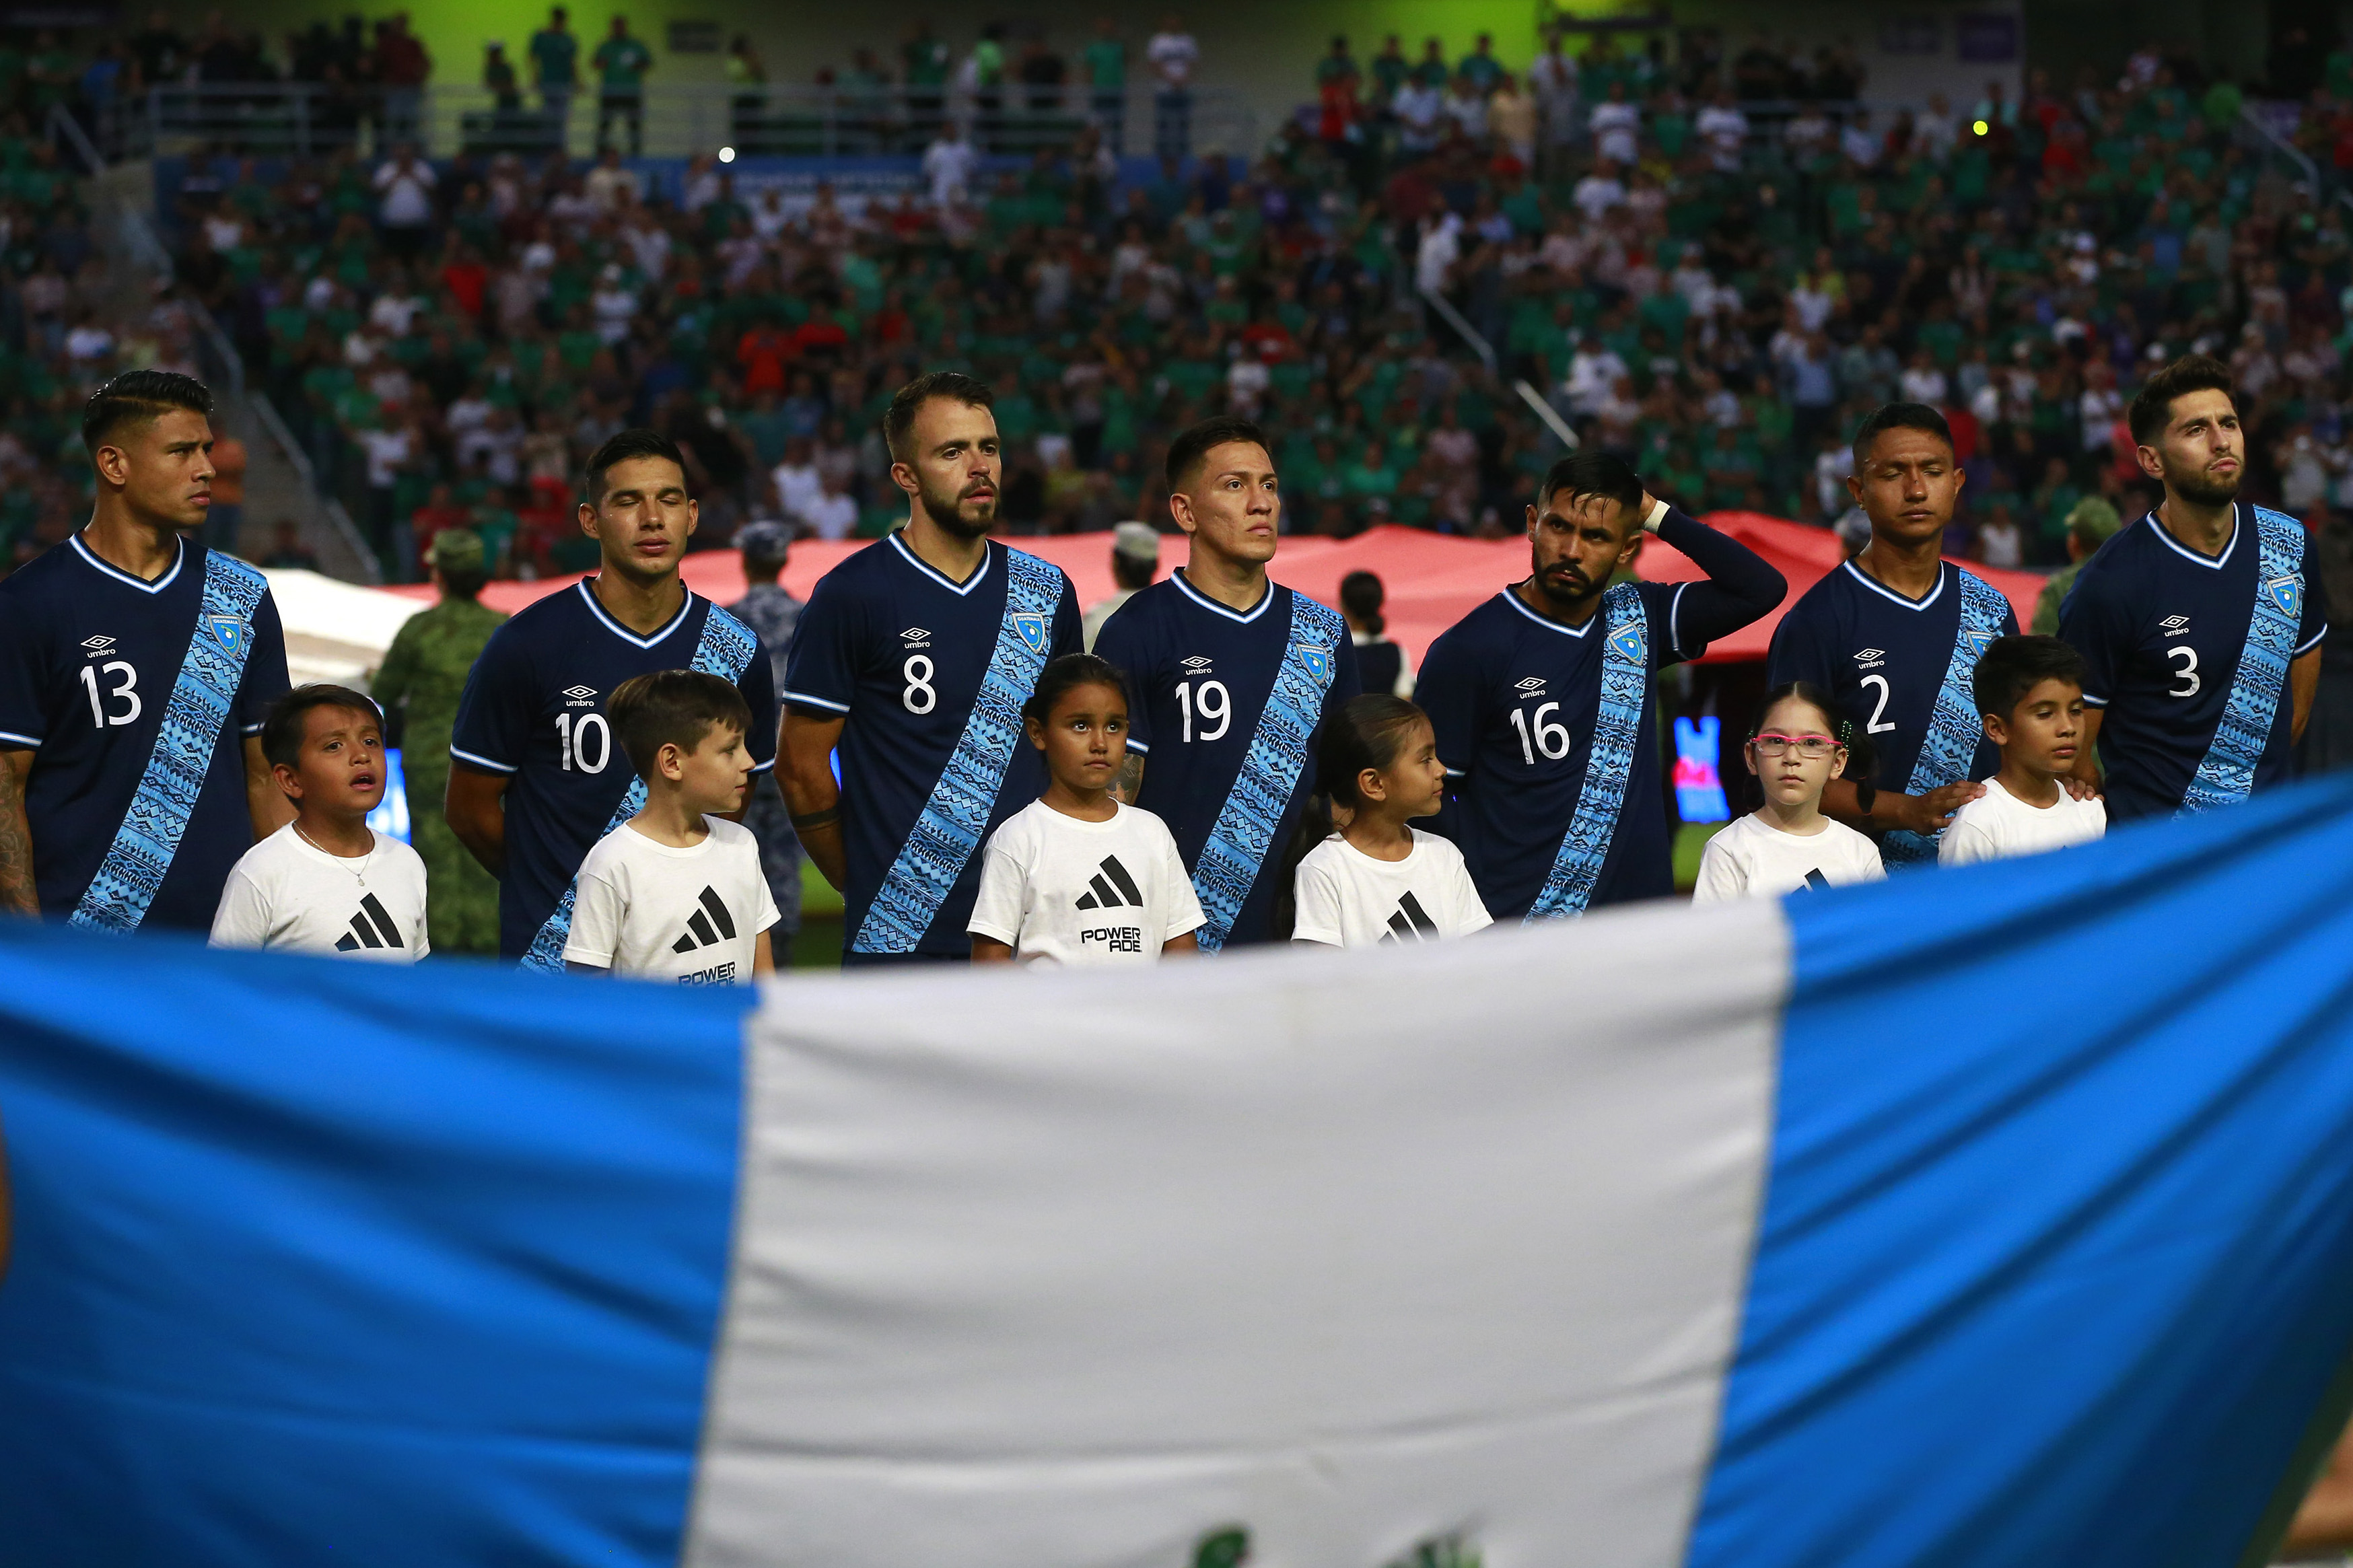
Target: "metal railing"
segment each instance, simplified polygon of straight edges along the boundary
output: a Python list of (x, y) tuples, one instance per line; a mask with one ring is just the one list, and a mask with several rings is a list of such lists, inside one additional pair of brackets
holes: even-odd
[[(1423, 287), (1419, 294), (1470, 348), (1492, 375), (1500, 375), (1499, 358), (1492, 344), (1440, 290)], [(1509, 384), (1516, 395), (1571, 453), (1581, 447), (1577, 436), (1538, 389), (1524, 378), (1514, 378)]]
[(1085, 127), (1097, 126), (1114, 153), (1219, 153), (1253, 157), (1258, 150), (1257, 119), (1245, 95), (1230, 89), (1196, 89), (1174, 100), (1142, 84), (1100, 94), (1085, 85), (1038, 88), (1012, 82), (986, 93), (898, 86), (649, 84), (634, 96), (616, 97), (587, 87), (570, 94), (501, 94), (464, 83), (401, 89), (290, 83), (164, 84), (94, 114), (93, 139), (110, 159), (207, 153), (263, 156), (306, 156), (347, 147), (373, 156), (407, 141), (429, 157), (492, 153), (592, 155), (607, 142), (632, 155), (684, 156), (733, 146), (740, 155), (909, 155), (921, 153), (947, 122), (959, 125), (978, 152), (1020, 153), (1069, 144)]

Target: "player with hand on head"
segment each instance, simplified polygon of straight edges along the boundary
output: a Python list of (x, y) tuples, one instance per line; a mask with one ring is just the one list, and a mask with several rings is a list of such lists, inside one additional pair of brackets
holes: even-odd
[(1282, 501), (1268, 444), (1259, 426), (1237, 416), (1202, 420), (1176, 437), (1166, 459), (1171, 515), (1188, 539), (1187, 564), (1133, 597), (1103, 627), (1095, 650), (1127, 675), (1131, 717), (1123, 797), (1158, 814), (1173, 831), (1207, 917), (1198, 937), (1204, 952), (1269, 940), (1282, 852), (1314, 784), (1313, 752), (1316, 731), (1359, 688), (1355, 650), (1344, 618), (1332, 609), (1269, 580), (1267, 566), (1278, 549)]
[(230, 874), (211, 930), (210, 945), (291, 951), (412, 963), (429, 953), (427, 871), (420, 855), (408, 845), (370, 830), (365, 819), (383, 801), (388, 771), (381, 710), (373, 700), (343, 686), (319, 684), (297, 688), (275, 704), (261, 740), (277, 784), (294, 804), (294, 819), (245, 853)]
[[(1458, 781), (1451, 829), (1488, 911), (1496, 919), (1525, 921), (1578, 916), (1589, 909), (1673, 892), (1652, 674), (1769, 613), (1788, 590), (1785, 578), (1752, 551), (1650, 495), (1628, 464), (1606, 453), (1580, 453), (1554, 464), (1526, 514), (1532, 573), (1482, 604), (1434, 641), (1419, 674), (1416, 698), (1433, 721), (1440, 757)], [(1630, 567), (1650, 531), (1707, 573), (1705, 581), (1673, 584), (1611, 581)]]
[(1038, 796), (1045, 782), (1037, 751), (1023, 742), (1023, 710), (1050, 658), (1079, 649), (1081, 619), (1072, 585), (1060, 568), (991, 540), (1002, 483), (1002, 457), (988, 387), (957, 373), (933, 373), (900, 388), (883, 419), (893, 479), (909, 498), (909, 519), (900, 530), (845, 560), (819, 581), (798, 623), (787, 661), (781, 741), (785, 797), (805, 852), (845, 898), (846, 965), (971, 957), (967, 928), (979, 882), (982, 847), (998, 824)]
[(2073, 772), (2082, 786), (2104, 783), (2109, 820), (2121, 822), (2237, 803), (2290, 778), (2293, 748), (2309, 716), (2317, 687), (2329, 606), (2305, 527), (2293, 517), (2238, 500), (2247, 448), (2226, 366), (2195, 354), (2170, 363), (2146, 381), (2127, 411), (2139, 465), (2166, 489), (2160, 506), (2111, 538), (2084, 567), (2062, 609), (2059, 635), (2084, 656), (2084, 735)]
[(245, 852), (292, 816), (259, 739), (271, 705), (289, 687), (279, 613), (260, 571), (196, 542), (210, 508), (211, 395), (198, 381), (169, 372), (133, 371), (110, 380), (87, 400), (81, 427), (98, 492), (88, 526), (0, 583), (0, 913), (47, 914), (88, 931), (209, 930), (229, 870)]
[(1825, 576), (1795, 603), (1774, 631), (1767, 678), (1775, 687), (1803, 680), (1831, 692), (1837, 712), (1878, 758), (1876, 780), (1831, 779), (1821, 802), (1828, 816), (1874, 836), (1889, 868), (1934, 862), (1939, 833), (2000, 763), (1979, 723), (1970, 679), (1978, 659), (1996, 637), (2018, 634), (2014, 611), (2002, 593), (1940, 553), (1965, 479), (1946, 419), (1927, 404), (1885, 404), (1863, 420), (1852, 442), (1854, 468), (1847, 488), (1869, 521), (1872, 538), (1858, 554)]
[(575, 899), (574, 878), (592, 847), (643, 808), (646, 790), (617, 744), (608, 705), (616, 689), (634, 676), (688, 667), (735, 685), (754, 719), (747, 742), (754, 772), (772, 765), (776, 707), (771, 664), (756, 635), (720, 606), (685, 588), (679, 569), (700, 513), (687, 489), (682, 455), (666, 435), (638, 428), (611, 437), (588, 461), (577, 519), (583, 532), (601, 545), (598, 574), (527, 606), (494, 632), (470, 676), (452, 735), (446, 814), (451, 831), (501, 882), (500, 952), (537, 973), (561, 973)]
[(1049, 781), (1044, 795), (997, 829), (986, 847), (979, 891), (968, 926), (975, 962), (1015, 962), (1068, 966), (1152, 963), (1166, 954), (1196, 952), (1202, 912), (1168, 828), (1155, 815), (1116, 800), (1111, 791), (1124, 757), (1128, 706), (1121, 674), (1099, 657), (1075, 653), (1049, 664), (1023, 711), (1027, 741), (1042, 755)]

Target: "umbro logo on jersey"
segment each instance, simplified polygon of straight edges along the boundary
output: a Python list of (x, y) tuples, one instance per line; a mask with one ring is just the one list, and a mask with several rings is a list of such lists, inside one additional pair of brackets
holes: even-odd
[(1544, 691), (1546, 685), (1545, 680), (1541, 678), (1532, 676), (1524, 679), (1515, 683), (1515, 689), (1525, 696), (1533, 696)]
[(673, 944), (673, 952), (682, 955), (736, 937), (736, 927), (725, 905), (712, 888), (706, 886), (698, 898), (699, 909), (689, 919), (686, 930)]
[(564, 690), (562, 694), (570, 700), (567, 706), (576, 707), (587, 705), (596, 697), (596, 689), (582, 685), (575, 685)]
[(80, 645), (88, 651), (89, 657), (94, 658), (105, 654), (113, 647), (115, 640), (111, 636), (96, 635), (83, 640)]
[(1114, 855), (1102, 860), (1098, 872), (1090, 880), (1090, 891), (1080, 896), (1075, 904), (1076, 908), (1082, 910), (1132, 907), (1141, 908), (1145, 902), (1138, 886)]
[(2189, 624), (2189, 617), (2180, 615), (2176, 615), (2165, 618), (2158, 623), (2168, 637), (2182, 636), (2187, 634)]
[(931, 635), (927, 629), (917, 626), (903, 630), (900, 635), (907, 647), (928, 647)]
[(1884, 660), (1886, 651), (1874, 647), (1868, 647), (1855, 653), (1853, 657), (1860, 668), (1867, 669), (1878, 668)]
[(1400, 899), (1398, 907), (1388, 921), (1388, 930), (1381, 939), (1384, 943), (1435, 940), (1440, 934), (1436, 924), (1426, 912), (1414, 894), (1409, 890)]
[(374, 893), (363, 896), (360, 908), (353, 918), (348, 931), (334, 944), (337, 951), (348, 952), (363, 949), (401, 949), (405, 947), (395, 921)]
[(1180, 661), (1183, 667), (1190, 673), (1197, 676), (1207, 672), (1211, 668), (1213, 661), (1209, 658), (1202, 656), (1191, 656)]

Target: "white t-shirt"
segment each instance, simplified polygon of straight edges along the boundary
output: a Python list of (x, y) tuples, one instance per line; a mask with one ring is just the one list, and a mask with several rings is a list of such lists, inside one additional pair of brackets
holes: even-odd
[(1885, 879), (1886, 873), (1877, 848), (1869, 837), (1828, 818), (1821, 832), (1808, 837), (1785, 832), (1750, 813), (1733, 821), (1707, 840), (1694, 892), (1694, 903), (1725, 901), (1745, 898), (1773, 898), (1803, 889), (1817, 889)]
[(564, 959), (628, 975), (695, 985), (751, 983), (758, 935), (780, 919), (761, 868), (755, 837), (748, 829), (722, 818), (706, 816), (707, 837), (691, 848), (662, 845), (625, 823), (593, 847), (575, 877), (575, 907)]
[(379, 834), (368, 857), (349, 858), (330, 855), (301, 838), (291, 821), (244, 853), (227, 877), (210, 934), (210, 945), (335, 954), (395, 963), (412, 963), (427, 955), (427, 879), (421, 858), (408, 845)]
[(1451, 840), (1411, 828), (1412, 848), (1405, 859), (1391, 862), (1367, 855), (1335, 833), (1304, 856), (1296, 873), (1293, 939), (1344, 947), (1440, 940), (1470, 935), (1492, 924), (1458, 847)]
[(1155, 72), (1168, 88), (1180, 89), (1187, 85), (1199, 55), (1198, 45), (1191, 34), (1164, 31), (1152, 36), (1146, 45), (1146, 58)]
[(1996, 779), (1987, 779), (1985, 795), (1963, 805), (1940, 837), (1939, 864), (1957, 865), (2035, 854), (2100, 839), (2105, 836), (2106, 821), (2104, 803), (2096, 799), (2077, 801), (2062, 788), (2060, 799), (2050, 807), (2037, 807), (2019, 800)]
[(1205, 918), (1171, 834), (1157, 815), (1117, 803), (1113, 817), (1095, 823), (1071, 816), (1039, 800), (1005, 821), (984, 848), (979, 889), (967, 931), (1008, 944), (1018, 961), (1069, 965), (1156, 963), (1166, 942), (1199, 928)]

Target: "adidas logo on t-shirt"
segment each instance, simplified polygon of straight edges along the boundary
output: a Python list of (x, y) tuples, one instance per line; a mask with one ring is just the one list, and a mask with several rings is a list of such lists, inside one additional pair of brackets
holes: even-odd
[(364, 894), (360, 909), (352, 919), (349, 929), (334, 944), (337, 951), (348, 952), (361, 949), (405, 948), (396, 922), (374, 893)]
[(736, 938), (736, 927), (723, 902), (711, 887), (706, 886), (699, 896), (700, 908), (689, 920), (686, 930), (673, 944), (673, 952), (683, 954)]
[(1145, 901), (1135, 882), (1115, 856), (1103, 858), (1096, 875), (1090, 881), (1091, 891), (1080, 896), (1075, 905), (1078, 910), (1115, 909), (1124, 906), (1142, 907)]
[(1437, 925), (1428, 915), (1412, 891), (1409, 890), (1400, 897), (1398, 906), (1388, 921), (1388, 931), (1380, 940), (1384, 942), (1433, 940), (1440, 934)]

